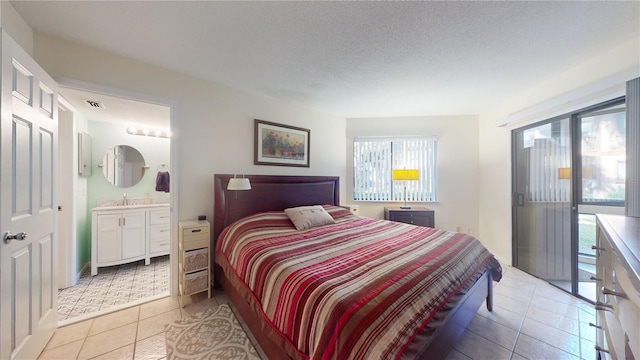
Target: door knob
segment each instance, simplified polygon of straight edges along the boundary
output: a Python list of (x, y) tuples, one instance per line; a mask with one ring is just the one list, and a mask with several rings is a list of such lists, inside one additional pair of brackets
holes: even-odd
[(27, 237), (27, 233), (26, 232), (22, 232), (15, 234), (10, 233), (12, 232), (8, 232), (4, 235), (4, 239), (5, 243), (9, 243), (12, 240), (23, 240)]

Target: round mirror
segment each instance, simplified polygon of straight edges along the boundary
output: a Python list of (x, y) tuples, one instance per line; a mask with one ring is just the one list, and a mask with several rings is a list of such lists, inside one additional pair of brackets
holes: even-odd
[(118, 187), (123, 188), (134, 186), (143, 178), (145, 171), (145, 162), (141, 153), (136, 149), (130, 146), (124, 145), (118, 145), (108, 150), (102, 160), (102, 172), (106, 179), (112, 184)]

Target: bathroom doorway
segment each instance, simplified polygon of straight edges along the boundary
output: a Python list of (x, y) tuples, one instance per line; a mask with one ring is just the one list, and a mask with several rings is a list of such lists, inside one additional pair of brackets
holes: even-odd
[[(152, 225), (149, 215), (140, 233), (142, 255), (129, 259), (125, 256), (119, 263), (101, 263), (96, 275), (91, 276), (91, 264), (98, 247), (91, 244), (95, 231), (92, 218), (97, 210), (117, 207), (117, 211), (133, 208), (143, 212), (147, 209), (163, 209), (170, 215), (171, 195), (167, 186), (158, 188), (156, 182), (158, 172), (171, 171), (171, 107), (144, 96), (122, 96), (120, 91), (109, 89), (93, 90), (94, 87), (61, 84), (60, 89), (66, 122), (59, 125), (66, 128), (67, 140), (73, 142), (72, 150), (61, 151), (60, 156), (66, 156), (65, 163), (74, 165), (60, 168), (60, 202), (69, 204), (61, 209), (61, 218), (70, 217), (72, 225), (66, 227), (60, 237), (59, 276), (67, 280), (60, 283), (58, 294), (58, 312), (59, 326), (72, 323), (170, 295), (171, 272), (170, 239), (172, 234), (170, 217), (161, 226)], [(159, 235), (166, 237), (161, 247), (149, 245), (150, 239)], [(113, 154), (117, 154), (117, 182), (109, 172), (114, 159)], [(125, 162), (125, 154), (136, 153), (135, 160)], [(68, 175), (69, 167), (74, 174)]]

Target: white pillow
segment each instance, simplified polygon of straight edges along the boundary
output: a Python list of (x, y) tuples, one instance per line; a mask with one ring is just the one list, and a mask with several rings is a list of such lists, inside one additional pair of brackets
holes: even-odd
[(288, 208), (284, 210), (287, 215), (294, 225), (297, 230), (303, 230), (324, 225), (335, 223), (335, 220), (330, 216), (322, 206), (318, 205), (312, 206), (303, 206), (292, 208)]

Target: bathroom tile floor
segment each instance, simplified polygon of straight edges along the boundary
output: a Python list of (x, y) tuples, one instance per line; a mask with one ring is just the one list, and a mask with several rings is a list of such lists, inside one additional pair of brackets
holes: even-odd
[(129, 303), (143, 300), (151, 297), (169, 294), (169, 276), (170, 268), (169, 255), (151, 258), (151, 265), (144, 265), (144, 260), (110, 267), (99, 268), (97, 276), (91, 276), (89, 267), (85, 268), (76, 286), (58, 290), (58, 321), (69, 322), (77, 317), (86, 316), (91, 313), (108, 310)]

